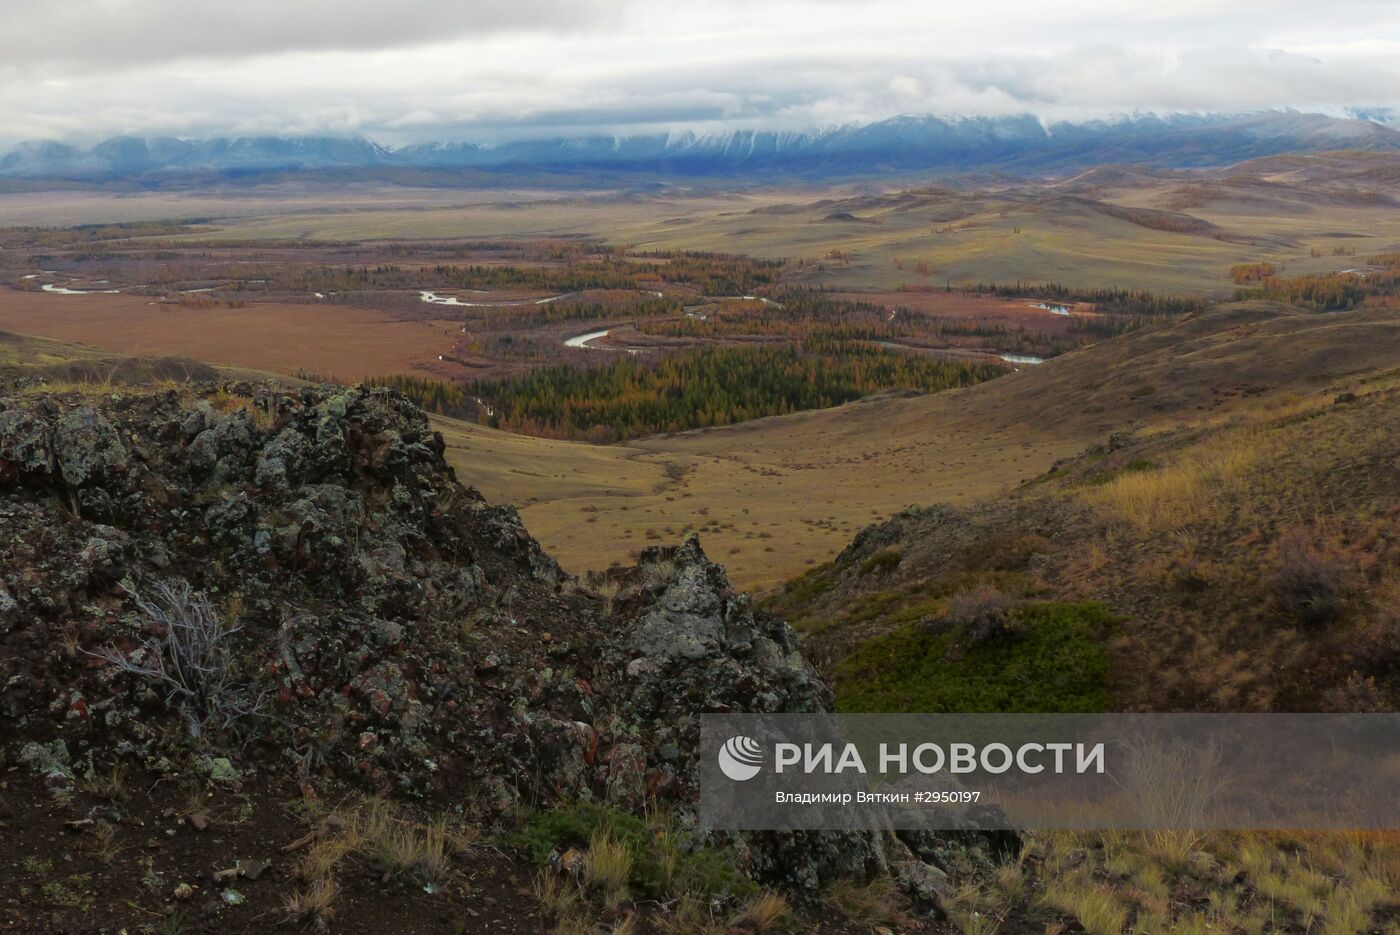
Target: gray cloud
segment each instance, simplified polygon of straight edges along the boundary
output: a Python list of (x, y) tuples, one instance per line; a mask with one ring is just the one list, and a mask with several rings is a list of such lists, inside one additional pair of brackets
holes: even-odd
[(1388, 0), (1337, 0), (1324, 8), (1293, 0), (1236, 0), (1224, 11), (1215, 0), (1178, 0), (1174, 3), (1073, 0), (1051, 5), (1025, 0), (991, 0), (957, 5), (905, 0), (713, 0), (703, 8), (676, 0), (374, 0), (3, 0), (8, 28), (0, 37), (0, 143), (29, 138), (93, 139), (112, 134), (364, 133), (390, 143), (434, 139), (506, 139), (550, 133), (635, 132), (759, 127), (783, 129), (878, 119), (899, 113), (982, 114), (1035, 113), (1052, 120), (1145, 110), (1243, 111), (1284, 106), (1330, 111), (1357, 106), (1383, 113), (1400, 106), (1400, 6)]
[(40, 68), (57, 64), (80, 72), (123, 66), (148, 66), (167, 60), (259, 56), (291, 51), (389, 49), (456, 38), (477, 39), (513, 32), (554, 33), (603, 28), (613, 22), (616, 6), (604, 0), (390, 0), (64, 0), (5, 0), (7, 23), (21, 26), (0, 31), (0, 61), (13, 68)]

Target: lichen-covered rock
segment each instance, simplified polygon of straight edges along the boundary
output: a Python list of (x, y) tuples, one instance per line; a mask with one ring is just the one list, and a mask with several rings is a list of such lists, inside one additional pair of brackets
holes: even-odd
[(17, 622), (19, 614), (19, 605), (3, 582), (0, 582), (0, 631), (7, 629)]
[(53, 468), (53, 457), (49, 441), (50, 427), (46, 421), (32, 413), (18, 410), (0, 411), (0, 484), (5, 483), (7, 473), (11, 482), (17, 479), (20, 473), (39, 475), (50, 473)]
[(92, 408), (85, 406), (67, 413), (59, 418), (54, 428), (52, 446), (63, 479), (70, 487), (79, 487), (91, 480), (126, 465), (127, 452), (115, 428)]
[[(120, 756), (233, 783), (254, 774), (280, 774), (296, 785), (359, 786), (509, 816), (521, 801), (542, 804), (589, 799), (640, 811), (656, 802), (683, 814), (695, 803), (699, 715), (709, 712), (814, 712), (831, 710), (831, 692), (798, 651), (791, 628), (738, 593), (693, 537), (677, 548), (648, 550), (637, 567), (621, 572), (619, 596), (607, 603), (569, 579), (524, 528), (515, 509), (488, 505), (474, 489), (460, 485), (444, 458), (445, 445), (418, 408), (392, 390), (315, 387), (293, 390), (227, 384), (197, 391), (0, 397), (0, 759), (26, 754), (34, 768), (59, 778), (58, 741), (101, 768)], [(231, 628), (214, 696), (173, 699), (168, 687), (100, 660), (109, 646), (149, 659), (163, 630), (137, 599), (172, 579), (207, 597), (218, 625)], [(743, 835), (752, 873), (780, 885), (810, 889), (831, 878), (887, 871), (886, 842), (867, 834)], [(194, 721), (200, 741), (179, 740)]]
[(642, 576), (661, 577), (659, 594), (636, 615), (629, 634), (618, 646), (616, 694), (639, 716), (654, 719), (698, 739), (698, 713), (823, 711), (831, 709), (831, 691), (797, 651), (794, 633), (782, 620), (751, 606), (748, 596), (734, 592), (723, 569), (706, 558), (696, 537), (692, 537), (675, 550), (650, 550), (642, 558)]
[(935, 866), (916, 859), (900, 861), (892, 868), (895, 879), (913, 900), (915, 907), (927, 912), (938, 912), (943, 910), (953, 895), (953, 887), (946, 873)]
[(281, 432), (263, 448), (256, 465), (255, 482), (259, 487), (289, 490), (299, 486), (311, 444), (302, 432), (289, 426)]

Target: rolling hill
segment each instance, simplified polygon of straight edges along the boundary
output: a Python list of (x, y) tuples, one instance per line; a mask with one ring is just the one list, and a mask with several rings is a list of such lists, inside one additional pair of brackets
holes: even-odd
[(1059, 357), (979, 386), (924, 396), (885, 394), (848, 405), (608, 447), (520, 438), (449, 420), (439, 420), (453, 464), (494, 498), (517, 503), (531, 529), (572, 573), (602, 568), (642, 547), (696, 530), (744, 588), (771, 586), (837, 554), (861, 528), (910, 506), (942, 502), (969, 504), (1015, 488), (1119, 432), (1163, 432), (1297, 395), (1330, 399), (1359, 378), (1400, 362), (1400, 314), (1386, 309), (1322, 315), (1270, 302), (1226, 305)]

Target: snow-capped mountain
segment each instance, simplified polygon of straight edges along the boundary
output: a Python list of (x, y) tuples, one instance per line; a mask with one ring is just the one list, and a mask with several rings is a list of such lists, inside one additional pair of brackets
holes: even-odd
[(334, 169), (528, 170), (549, 172), (624, 171), (678, 176), (785, 175), (814, 177), (855, 176), (892, 171), (999, 171), (1017, 173), (1061, 171), (1110, 163), (1131, 163), (1175, 167), (1222, 165), (1263, 155), (1338, 149), (1400, 150), (1400, 132), (1374, 120), (1280, 111), (1248, 115), (1139, 115), (1112, 120), (1047, 124), (1033, 116), (948, 118), (905, 115), (869, 124), (834, 127), (804, 132), (747, 130), (728, 132), (546, 138), (493, 145), (468, 142), (417, 144), (391, 150), (362, 137), (247, 137), (202, 139), (118, 137), (84, 150), (56, 142), (24, 143), (0, 158), (0, 177), (65, 179), (160, 179), (192, 174), (237, 174)]

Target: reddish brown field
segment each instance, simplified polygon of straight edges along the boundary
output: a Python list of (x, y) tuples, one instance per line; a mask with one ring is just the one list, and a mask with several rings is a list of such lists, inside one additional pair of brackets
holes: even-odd
[(400, 373), (440, 378), (461, 377), (464, 367), (438, 360), (439, 355), (451, 355), (461, 325), (448, 321), (403, 321), (377, 310), (328, 305), (252, 303), (238, 309), (225, 306), (206, 308), (154, 303), (148, 297), (125, 295), (90, 295), (70, 296), (0, 289), (0, 330), (84, 344), (118, 354), (145, 356), (182, 356), (219, 365), (293, 374), (300, 370), (347, 380)]

